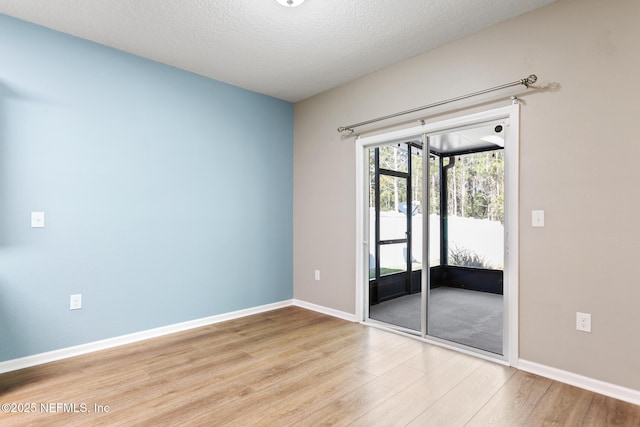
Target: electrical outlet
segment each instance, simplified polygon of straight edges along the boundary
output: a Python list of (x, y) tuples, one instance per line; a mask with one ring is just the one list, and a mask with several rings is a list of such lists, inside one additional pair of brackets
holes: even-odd
[(576, 330), (581, 331), (587, 332), (591, 332), (591, 314), (578, 312), (576, 314)]
[(82, 294), (74, 294), (70, 295), (70, 300), (69, 309), (72, 310), (77, 310), (82, 308)]
[(315, 280), (318, 281), (320, 280), (320, 270), (315, 270)]

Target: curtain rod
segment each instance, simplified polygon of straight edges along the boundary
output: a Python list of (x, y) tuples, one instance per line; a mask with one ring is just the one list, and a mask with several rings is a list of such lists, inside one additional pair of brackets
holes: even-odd
[(527, 77), (516, 81), (498, 86), (453, 98), (408, 110), (373, 119), (350, 125), (338, 127), (338, 132), (343, 132), (347, 131), (354, 132), (354, 128), (373, 123), (408, 114), (420, 111), (442, 105), (471, 97), (506, 88), (519, 85), (523, 85), (529, 89), (529, 85), (533, 84), (537, 81), (537, 77), (534, 73)]

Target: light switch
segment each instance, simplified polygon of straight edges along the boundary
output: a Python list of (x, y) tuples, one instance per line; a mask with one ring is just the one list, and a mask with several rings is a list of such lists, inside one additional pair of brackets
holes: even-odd
[(31, 227), (34, 228), (44, 228), (44, 212), (31, 212)]
[(70, 295), (70, 300), (69, 309), (72, 310), (77, 310), (82, 308), (82, 294), (74, 294)]
[(532, 210), (532, 227), (544, 227), (544, 220), (545, 222), (544, 215), (544, 210)]

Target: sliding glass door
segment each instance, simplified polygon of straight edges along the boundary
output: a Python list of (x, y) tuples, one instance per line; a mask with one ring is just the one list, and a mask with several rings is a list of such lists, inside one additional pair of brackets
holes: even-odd
[(366, 320), (430, 339), (499, 357), (506, 356), (508, 299), (505, 290), (505, 249), (509, 186), (505, 176), (505, 147), (508, 143), (509, 115), (496, 119), (450, 126), (443, 130), (426, 131), (416, 137), (386, 142), (381, 138), (374, 144), (363, 148), (368, 167), (367, 181), (368, 259), (369, 273), (365, 291)]

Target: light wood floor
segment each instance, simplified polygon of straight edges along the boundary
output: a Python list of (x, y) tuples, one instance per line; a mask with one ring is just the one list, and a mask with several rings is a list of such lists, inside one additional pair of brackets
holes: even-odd
[[(640, 426), (640, 407), (553, 381), (393, 334), (294, 307), (282, 309), (100, 352), (0, 375), (0, 403), (36, 404), (36, 413), (0, 413), (0, 425), (65, 425), (100, 425), (307, 426), (330, 425), (375, 426), (463, 426)], [(76, 410), (91, 413), (65, 413), (63, 405), (55, 412), (44, 413), (41, 404), (56, 409), (55, 403), (76, 404)], [(109, 412), (95, 413), (95, 405), (108, 406)]]

